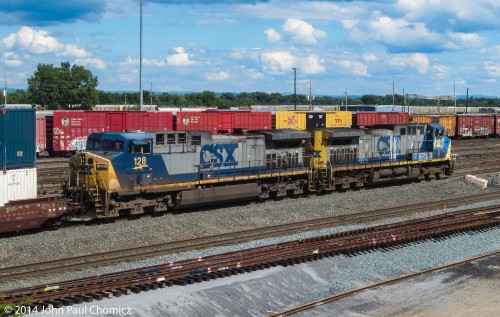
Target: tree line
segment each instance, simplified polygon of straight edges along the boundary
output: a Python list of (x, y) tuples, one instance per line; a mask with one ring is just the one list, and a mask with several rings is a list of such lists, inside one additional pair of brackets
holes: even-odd
[[(128, 105), (138, 105), (140, 100), (140, 92), (108, 92), (97, 89), (99, 79), (82, 66), (75, 65), (71, 66), (69, 62), (62, 62), (60, 67), (55, 67), (51, 64), (39, 64), (36, 71), (28, 80), (28, 89), (10, 92), (8, 98), (9, 104), (29, 104), (50, 110), (56, 110), (75, 109), (88, 110), (99, 104)], [(232, 107), (244, 107), (254, 105), (306, 105), (310, 103), (307, 95), (300, 95), (258, 92), (222, 93), (207, 91), (182, 94), (170, 93), (160, 93), (144, 90), (143, 95), (143, 104), (152, 104), (162, 107), (216, 107), (220, 109), (226, 109)], [(438, 100), (412, 99), (406, 101), (403, 95), (393, 95), (380, 96), (372, 94), (360, 96), (337, 97), (327, 96), (314, 96), (313, 105), (346, 105), (376, 105), (399, 105), (420, 106), (437, 106)], [(496, 98), (476, 98), (472, 97), (467, 100), (463, 99), (457, 99), (457, 106), (482, 107), (500, 107), (500, 100)], [(454, 106), (455, 102), (451, 100), (440, 100), (440, 107)]]

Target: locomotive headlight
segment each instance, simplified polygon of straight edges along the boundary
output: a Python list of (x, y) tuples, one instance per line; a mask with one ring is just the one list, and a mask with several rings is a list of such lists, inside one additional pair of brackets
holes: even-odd
[(107, 164), (102, 163), (98, 163), (97, 165), (96, 163), (96, 168), (99, 170), (107, 170)]

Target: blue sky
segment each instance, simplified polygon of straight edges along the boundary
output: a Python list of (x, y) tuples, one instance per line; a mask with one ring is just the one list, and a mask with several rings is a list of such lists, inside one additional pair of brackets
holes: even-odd
[[(397, 93), (416, 93), (424, 95), (452, 95), (455, 82), (457, 95), (464, 95), (468, 87), (471, 95), (499, 95), (500, 67), (500, 0), (393, 0), (371, 1), (295, 1), (291, 0), (245, 1), (229, 0), (219, 1), (143, 0), (143, 88), (162, 92), (191, 91), (292, 93), (293, 89), (293, 67), (297, 68), (297, 93), (308, 94), (311, 79), (314, 95), (343, 95), (346, 89), (349, 95), (374, 94), (382, 95), (391, 94), (393, 81)], [(0, 5), (0, 77), (7, 76), (8, 87), (24, 89), (39, 63), (59, 65), (63, 61), (84, 66), (99, 78), (99, 89), (109, 91), (139, 91), (139, 16), (140, 0), (10, 0)]]

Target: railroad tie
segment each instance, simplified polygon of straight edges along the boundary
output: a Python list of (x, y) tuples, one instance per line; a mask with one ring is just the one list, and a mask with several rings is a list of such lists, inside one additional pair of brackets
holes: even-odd
[(113, 290), (111, 290), (111, 294), (112, 293), (114, 297), (120, 297), (122, 295), (122, 291), (117, 289)]
[(72, 297), (67, 297), (73, 301), (73, 304), (82, 304), (84, 301), (82, 297), (78, 296), (70, 296)]
[(99, 301), (103, 299), (103, 297), (104, 297), (102, 293), (98, 292), (100, 293), (93, 293), (88, 295), (91, 295), (94, 299)]
[(124, 295), (129, 295), (131, 293), (131, 289), (127, 288), (119, 288), (118, 290)]

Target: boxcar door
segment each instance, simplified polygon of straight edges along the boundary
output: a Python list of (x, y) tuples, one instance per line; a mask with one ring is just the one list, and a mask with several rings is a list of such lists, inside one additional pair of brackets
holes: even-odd
[(122, 132), (127, 130), (126, 123), (126, 113), (122, 112), (123, 113), (117, 112), (111, 112), (107, 114), (106, 119), (107, 131), (114, 132)]

